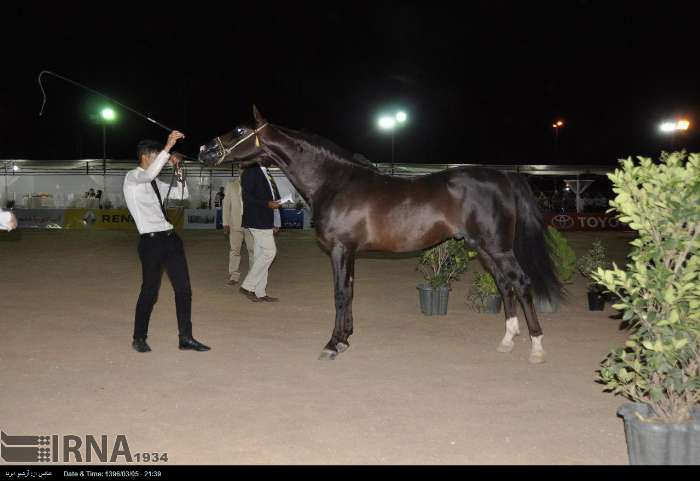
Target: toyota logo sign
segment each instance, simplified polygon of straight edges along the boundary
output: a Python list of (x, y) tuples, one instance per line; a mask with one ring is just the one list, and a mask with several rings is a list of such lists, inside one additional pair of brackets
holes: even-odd
[(553, 217), (550, 223), (559, 229), (564, 230), (571, 229), (574, 225), (574, 220), (572, 216), (564, 214), (560, 214)]

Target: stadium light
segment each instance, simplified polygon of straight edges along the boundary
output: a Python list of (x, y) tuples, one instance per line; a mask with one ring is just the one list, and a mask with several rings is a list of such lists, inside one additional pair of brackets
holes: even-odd
[(398, 110), (392, 115), (387, 115), (385, 114), (379, 117), (377, 124), (381, 131), (391, 132), (391, 158), (392, 170), (393, 172), (394, 156), (394, 140), (396, 128), (407, 122), (408, 116), (404, 110)]
[(379, 118), (378, 123), (379, 128), (383, 130), (392, 130), (396, 127), (396, 122), (394, 118), (392, 117), (387, 116), (383, 116)]
[(107, 107), (102, 109), (100, 113), (101, 117), (104, 121), (111, 121), (115, 120), (116, 116), (116, 115), (115, 111), (111, 108)]
[(682, 119), (675, 121), (666, 121), (662, 122), (659, 126), (660, 131), (668, 133), (674, 132), (680, 130), (684, 131), (689, 129), (690, 123), (687, 119)]

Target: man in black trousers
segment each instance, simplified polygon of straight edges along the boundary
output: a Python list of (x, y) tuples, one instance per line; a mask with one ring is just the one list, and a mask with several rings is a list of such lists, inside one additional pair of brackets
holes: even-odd
[[(149, 320), (158, 296), (163, 268), (167, 271), (174, 289), (179, 333), (179, 349), (184, 350), (208, 351), (210, 348), (192, 338), (191, 307), (192, 295), (186, 258), (183, 243), (168, 218), (161, 197), (168, 192), (169, 185), (156, 178), (169, 159), (175, 168), (180, 160), (176, 155), (171, 156), (170, 151), (177, 141), (185, 136), (180, 132), (172, 131), (164, 148), (157, 142), (149, 140), (141, 141), (137, 147), (138, 167), (132, 170), (126, 175), (123, 188), (125, 200), (139, 232), (140, 236), (138, 251), (142, 266), (143, 281), (135, 313), (135, 323), (132, 347), (138, 352), (150, 352), (150, 348), (146, 342)], [(170, 193), (175, 198), (188, 198), (187, 184), (181, 189), (174, 185)]]

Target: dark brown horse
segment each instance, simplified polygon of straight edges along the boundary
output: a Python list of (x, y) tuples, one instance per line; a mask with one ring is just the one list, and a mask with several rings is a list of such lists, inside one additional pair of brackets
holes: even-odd
[(551, 262), (542, 217), (527, 182), (519, 176), (481, 167), (456, 168), (413, 179), (404, 179), (381, 174), (372, 164), (360, 161), (325, 139), (267, 123), (254, 107), (255, 129), (242, 126), (200, 147), (199, 161), (211, 166), (226, 162), (248, 162), (263, 156), (272, 160), (286, 175), (297, 190), (312, 207), (318, 240), (329, 250), (334, 274), (336, 317), (332, 337), (321, 353), (320, 359), (333, 359), (349, 347), (349, 337), (353, 332), (352, 304), (355, 254), (360, 251), (408, 252), (430, 247), (451, 238), (462, 238), (469, 247), (477, 252), (484, 266), (494, 277), (504, 301), (506, 333), (498, 348), (499, 352), (510, 352), (513, 347), (513, 337), (519, 334), (517, 311), (518, 300), (523, 309), (532, 343), (529, 360), (533, 363), (543, 362), (542, 332), (533, 303), (533, 297), (552, 300), (560, 297), (562, 289)]

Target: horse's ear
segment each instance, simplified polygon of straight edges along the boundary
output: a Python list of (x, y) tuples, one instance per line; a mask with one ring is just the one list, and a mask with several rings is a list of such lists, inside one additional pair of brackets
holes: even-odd
[(253, 112), (254, 118), (256, 122), (256, 127), (260, 127), (261, 126), (267, 122), (262, 116), (259, 111), (255, 105), (253, 105)]

